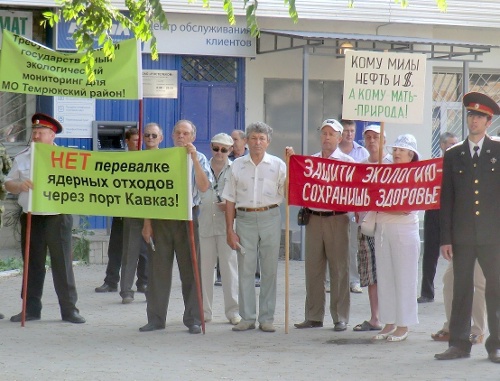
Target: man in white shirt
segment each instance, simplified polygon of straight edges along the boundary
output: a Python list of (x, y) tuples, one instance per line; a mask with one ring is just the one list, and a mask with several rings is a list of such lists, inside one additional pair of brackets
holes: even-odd
[[(279, 207), (284, 198), (284, 189), (286, 174), (286, 164), (277, 157), (267, 154), (266, 150), (271, 141), (272, 128), (260, 121), (249, 125), (246, 130), (249, 154), (234, 160), (222, 196), (227, 201), (226, 214), (227, 242), (231, 248), (238, 251), (239, 297), (239, 312), (242, 319), (239, 324), (233, 327), (233, 331), (243, 331), (255, 328), (256, 315), (256, 298), (254, 284), (255, 271), (258, 257), (261, 265), (261, 285), (259, 299), (259, 328), (265, 332), (276, 332), (273, 324), (276, 300), (277, 269), (281, 234), (281, 217)], [(236, 217), (236, 230), (233, 228)]]

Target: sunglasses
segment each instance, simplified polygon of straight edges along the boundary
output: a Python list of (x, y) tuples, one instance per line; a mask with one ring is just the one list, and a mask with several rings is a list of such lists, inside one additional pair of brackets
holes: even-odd
[(152, 137), (154, 139), (155, 139), (159, 136), (156, 134), (145, 133), (144, 136), (145, 137), (147, 138)]
[(227, 148), (223, 147), (216, 147), (212, 146), (212, 150), (215, 152), (219, 152), (219, 149), (221, 153), (226, 153), (230, 151)]

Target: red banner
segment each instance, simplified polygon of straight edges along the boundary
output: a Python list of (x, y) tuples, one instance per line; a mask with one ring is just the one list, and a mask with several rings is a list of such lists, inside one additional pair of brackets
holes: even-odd
[(407, 211), (416, 210), (439, 209), (442, 171), (442, 158), (403, 164), (369, 164), (349, 163), (340, 161), (309, 156), (294, 155), (290, 157), (289, 168), (289, 204), (292, 205), (339, 211)]

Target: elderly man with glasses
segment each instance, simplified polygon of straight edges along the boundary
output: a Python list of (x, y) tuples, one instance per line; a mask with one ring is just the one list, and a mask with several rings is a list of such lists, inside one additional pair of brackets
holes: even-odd
[(213, 177), (210, 188), (201, 194), (199, 236), (200, 234), (200, 261), (203, 297), (204, 318), (207, 322), (212, 320), (212, 310), (214, 275), (214, 268), (218, 258), (222, 277), (222, 289), (224, 297), (225, 315), (229, 322), (234, 325), (240, 322), (238, 299), (238, 268), (236, 252), (226, 243), (226, 225), (225, 218), (226, 202), (221, 197), (226, 181), (226, 177), (230, 170), (232, 162), (227, 157), (232, 152), (233, 139), (228, 134), (220, 133), (211, 138), (212, 157), (209, 162)]
[[(145, 243), (142, 237), (142, 231), (144, 220), (140, 218), (123, 218), (123, 252), (121, 266), (120, 297), (121, 295), (123, 304), (128, 304), (134, 302), (134, 292), (132, 288), (136, 273), (140, 271), (138, 267), (141, 249)], [(144, 143), (147, 150), (158, 149), (160, 144), (163, 140), (163, 135), (162, 130), (157, 123), (148, 123), (144, 129)], [(145, 293), (147, 290), (147, 286), (143, 284), (137, 284), (137, 291)]]

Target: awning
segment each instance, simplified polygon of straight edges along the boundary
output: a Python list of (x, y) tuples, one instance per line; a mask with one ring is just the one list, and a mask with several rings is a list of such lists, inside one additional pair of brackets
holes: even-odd
[(499, 48), (500, 46), (457, 41), (443, 40), (424, 38), (359, 34), (297, 31), (261, 29), (260, 36), (257, 40), (257, 54), (262, 54), (302, 48), (309, 45), (311, 55), (323, 55), (343, 57), (343, 49), (415, 53), (422, 53), (427, 54), (429, 60), (440, 60), (468, 62), (480, 62), (480, 56), (494, 48)]

